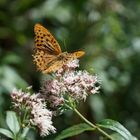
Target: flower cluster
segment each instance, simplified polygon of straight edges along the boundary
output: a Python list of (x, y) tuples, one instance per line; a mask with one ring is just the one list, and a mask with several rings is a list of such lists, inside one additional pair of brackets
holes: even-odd
[(22, 114), (24, 117), (25, 113), (28, 120), (25, 121), (29, 123), (24, 125), (29, 125), (38, 127), (39, 131), (40, 131), (40, 135), (43, 136), (49, 135), (50, 132), (55, 133), (55, 128), (52, 124), (52, 112), (47, 109), (46, 110), (46, 105), (43, 99), (39, 97), (39, 94), (34, 94), (30, 95), (29, 93), (26, 93), (21, 90), (14, 89), (11, 95), (13, 101), (13, 105), (16, 110), (20, 115), (22, 118)]
[[(38, 128), (41, 136), (45, 136), (50, 134), (51, 132), (53, 133), (57, 132), (55, 128), (52, 124), (52, 115), (55, 115), (56, 111), (60, 112), (68, 108), (73, 108), (73, 105), (77, 105), (74, 103), (76, 103), (81, 100), (85, 101), (88, 95), (97, 93), (100, 87), (96, 85), (99, 83), (98, 79), (96, 75), (91, 75), (86, 71), (76, 70), (77, 67), (79, 67), (79, 60), (76, 59), (64, 65), (63, 66), (63, 67), (53, 74), (53, 77), (48, 79), (44, 81), (40, 91), (40, 93), (34, 94), (31, 95), (30, 92), (24, 92), (21, 90), (14, 89), (11, 95), (13, 102), (13, 106), (20, 116), (23, 124), (26, 126), (33, 126)], [(48, 107), (54, 111), (49, 111), (46, 107), (46, 103), (50, 106)]]
[(74, 60), (65, 65), (59, 70), (55, 73), (55, 78), (53, 79), (46, 80), (43, 84), (42, 88), (41, 89), (41, 93), (50, 105), (52, 107), (56, 107), (63, 104), (65, 100), (65, 97), (69, 96), (70, 97), (74, 100), (76, 101), (83, 100), (85, 101), (88, 95), (97, 93), (100, 87), (96, 85), (99, 82), (96, 75), (91, 75), (86, 71), (79, 71), (75, 70), (79, 65), (79, 60)]

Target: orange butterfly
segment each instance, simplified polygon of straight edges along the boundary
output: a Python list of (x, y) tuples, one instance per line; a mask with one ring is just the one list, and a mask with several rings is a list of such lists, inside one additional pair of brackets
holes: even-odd
[(35, 36), (35, 49), (33, 57), (34, 59), (33, 61), (36, 63), (37, 67), (37, 69), (43, 72), (44, 73), (49, 73), (54, 72), (61, 68), (62, 66), (70, 61), (71, 61), (84, 55), (84, 51), (79, 51), (72, 53), (62, 52), (60, 47), (58, 43), (49, 31), (41, 25), (40, 24), (36, 24), (34, 28)]

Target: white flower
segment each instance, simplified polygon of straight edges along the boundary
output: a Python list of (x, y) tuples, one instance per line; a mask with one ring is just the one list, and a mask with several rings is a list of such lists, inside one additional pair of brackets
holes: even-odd
[(76, 71), (75, 68), (79, 66), (79, 60), (75, 60), (71, 62), (70, 62), (64, 66), (63, 67), (61, 70), (57, 71), (54, 79), (48, 80), (45, 82), (44, 83), (41, 92), (41, 94), (45, 96), (44, 98), (51, 104), (51, 107), (56, 107), (63, 104), (65, 100), (65, 97), (69, 96), (74, 99), (73, 100), (77, 101), (79, 100), (83, 100), (85, 101), (88, 95), (97, 93), (100, 87), (95, 84), (98, 83), (98, 79), (97, 76), (89, 74), (87, 71)]
[(77, 59), (72, 60), (74, 61), (70, 61), (65, 65), (69, 68), (74, 68), (74, 69), (78, 67), (79, 67), (79, 60)]
[[(23, 114), (26, 113), (27, 116), (27, 110), (28, 112), (28, 120), (25, 121), (27, 122), (31, 122), (26, 125), (32, 124), (30, 125), (35, 126), (40, 130), (40, 135), (43, 136), (49, 135), (51, 132), (54, 133), (56, 132), (56, 130), (54, 126), (52, 124), (52, 112), (47, 109), (46, 107), (46, 103), (45, 103), (43, 98), (41, 98), (40, 94), (34, 94), (30, 95), (29, 93), (26, 93), (21, 90), (14, 89), (11, 95), (13, 101), (14, 109), (15, 107), (19, 114)], [(22, 112), (24, 111), (25, 109), (25, 112)], [(25, 108), (22, 108), (23, 107)]]
[(51, 132), (54, 133), (56, 132), (56, 128), (52, 125), (52, 112), (48, 110), (45, 108), (45, 104), (37, 104), (35, 105), (34, 105), (32, 109), (31, 114), (33, 117), (30, 121), (32, 124), (38, 127), (40, 131), (40, 135), (43, 136), (49, 135)]

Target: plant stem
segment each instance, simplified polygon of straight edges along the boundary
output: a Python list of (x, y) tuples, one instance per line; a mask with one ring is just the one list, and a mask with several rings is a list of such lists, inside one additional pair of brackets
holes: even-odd
[(100, 132), (105, 136), (111, 140), (114, 140), (112, 137), (103, 130), (97, 126), (86, 119), (76, 108), (73, 108), (74, 112), (83, 120), (89, 125), (94, 128), (98, 130)]

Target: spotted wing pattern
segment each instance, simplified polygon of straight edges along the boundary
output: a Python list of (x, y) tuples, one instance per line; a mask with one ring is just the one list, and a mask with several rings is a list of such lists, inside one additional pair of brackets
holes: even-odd
[(84, 53), (83, 51), (79, 51), (72, 53), (62, 52), (60, 47), (58, 43), (50, 32), (45, 28), (41, 25), (40, 24), (36, 24), (34, 28), (35, 36), (35, 45), (34, 54), (33, 56), (34, 60), (33, 60), (36, 64), (37, 65), (37, 69), (43, 72), (44, 73), (49, 73), (54, 72), (61, 68), (62, 66), (70, 61), (71, 61), (84, 55)]
[(51, 54), (58, 55), (60, 52), (61, 54), (61, 49), (58, 43), (50, 32), (45, 28), (41, 25), (40, 24), (36, 24), (34, 28), (35, 36), (35, 47), (39, 49), (43, 49), (49, 53)]

